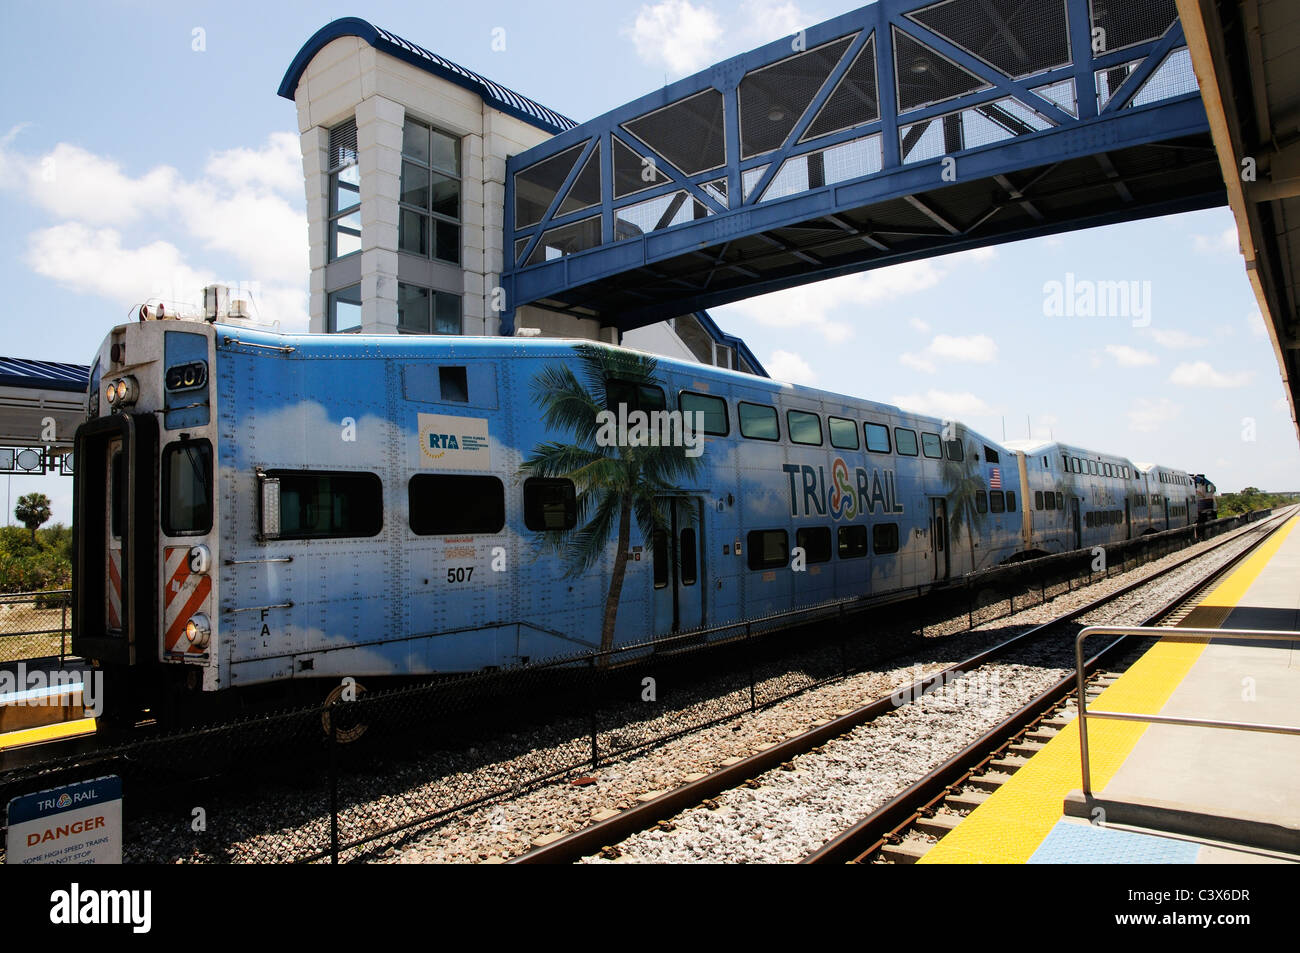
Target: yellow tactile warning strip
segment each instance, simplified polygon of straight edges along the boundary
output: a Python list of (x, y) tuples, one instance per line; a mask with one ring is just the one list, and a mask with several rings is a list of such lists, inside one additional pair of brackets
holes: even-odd
[[(1071, 722), (1025, 765), (921, 859), (919, 863), (1025, 863), (1063, 815), (1063, 803), (1068, 792), (1082, 787), (1077, 723)], [(1092, 704), (1094, 708), (1148, 714), (1158, 713), (1203, 651), (1206, 644), (1166, 638), (1155, 644)], [(1093, 791), (1099, 791), (1109, 782), (1147, 728), (1144, 724), (1099, 720), (1089, 723), (1089, 742)], [(1296, 516), (1283, 527), (1207, 597), (1200, 606), (1233, 608), (1300, 521)], [(1181, 624), (1185, 627), (1207, 627), (1193, 621), (1194, 612)]]
[(10, 732), (0, 734), (0, 750), (39, 743), (65, 739), (94, 733), (97, 727), (95, 718), (91, 717)]

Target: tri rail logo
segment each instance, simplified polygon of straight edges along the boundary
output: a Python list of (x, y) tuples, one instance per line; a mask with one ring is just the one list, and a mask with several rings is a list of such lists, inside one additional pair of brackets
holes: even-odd
[(73, 882), (68, 890), (56, 890), (51, 895), (50, 923), (59, 925), (130, 925), (133, 933), (150, 933), (152, 897), (150, 890), (82, 890), (77, 882)]
[(825, 467), (793, 464), (784, 464), (782, 470), (788, 474), (791, 516), (830, 516), (834, 519), (853, 519), (862, 514), (901, 514), (906, 510), (898, 500), (893, 470), (874, 468), (870, 471), (858, 466), (852, 473), (843, 459), (836, 457), (831, 468), (831, 481), (828, 494)]

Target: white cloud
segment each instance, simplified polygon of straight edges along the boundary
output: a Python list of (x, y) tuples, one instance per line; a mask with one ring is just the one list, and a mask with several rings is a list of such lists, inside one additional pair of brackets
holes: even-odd
[[(275, 132), (258, 148), (238, 147), (210, 154), (202, 174), (188, 181), (177, 169), (161, 164), (133, 178), (114, 160), (62, 142), (43, 156), (30, 156), (11, 150), (18, 127), (0, 140), (0, 189), (8, 187), (61, 222), (30, 234), (24, 260), (35, 272), (81, 292), (99, 295), (125, 307), (157, 296), (169, 302), (198, 305), (203, 283), (219, 281), (253, 289), (254, 314), (267, 324), (278, 320), (285, 329), (306, 329), (307, 319), (308, 238), (302, 204), (302, 173), (297, 136)], [(243, 273), (218, 275), (211, 267), (191, 265), (182, 243), (187, 237), (206, 253), (220, 255), (226, 269)], [(134, 247), (121, 230), (133, 226), (157, 237)]]
[(1238, 253), (1239, 247), (1238, 233), (1234, 223), (1216, 236), (1208, 236), (1200, 234), (1193, 235), (1193, 246), (1196, 252), (1203, 254)]
[(1252, 376), (1250, 372), (1231, 374), (1218, 371), (1208, 362), (1200, 361), (1179, 364), (1170, 375), (1169, 381), (1180, 386), (1223, 389), (1243, 387), (1248, 384)]
[(811, 327), (832, 343), (841, 343), (852, 337), (855, 323), (865, 323), (868, 317), (899, 300), (935, 287), (958, 267), (967, 263), (985, 261), (987, 257), (966, 252), (935, 259), (904, 263), (857, 274), (833, 278), (740, 301), (716, 310), (729, 316), (729, 320), (753, 320), (762, 325), (787, 330)]
[(809, 364), (798, 354), (782, 350), (775, 350), (765, 362), (765, 367), (774, 380), (802, 384), (814, 384), (815, 376)]
[(1268, 337), (1268, 330), (1264, 319), (1261, 313), (1257, 308), (1246, 314), (1245, 321), (1250, 333), (1253, 338), (1263, 339)]
[(1155, 364), (1159, 361), (1153, 354), (1125, 345), (1107, 345), (1104, 350), (1111, 355), (1120, 366), (1133, 367)]
[(724, 33), (720, 19), (710, 7), (693, 5), (689, 0), (664, 0), (658, 4), (643, 6), (638, 10), (634, 24), (628, 32), (633, 42), (638, 57), (647, 64), (664, 67), (677, 76), (685, 75), (704, 68), (715, 61), (715, 50)]
[(1130, 423), (1130, 429), (1139, 432), (1153, 432), (1180, 416), (1183, 407), (1168, 398), (1151, 399), (1147, 398), (1138, 398), (1127, 413)]
[(891, 402), (903, 409), (914, 412), (947, 419), (965, 419), (975, 416), (992, 414), (992, 410), (982, 399), (969, 392), (949, 392), (931, 389), (922, 394), (912, 394), (891, 397)]
[(923, 320), (918, 318), (912, 318), (909, 322), (910, 326), (915, 330), (921, 333), (928, 333), (931, 329), (930, 324)]
[(646, 64), (667, 69), (675, 78), (695, 72), (735, 54), (796, 33), (821, 18), (807, 13), (793, 0), (744, 0), (727, 23), (709, 3), (693, 3), (689, 0), (662, 0), (653, 4), (644, 4), (638, 9), (634, 23), (623, 32), (632, 40), (637, 56)]
[(1161, 346), (1171, 349), (1189, 349), (1203, 347), (1209, 343), (1206, 338), (1195, 336), (1183, 331), (1157, 328), (1145, 328), (1144, 331)]
[(993, 339), (985, 335), (957, 336), (940, 334), (934, 337), (928, 346), (920, 353), (904, 353), (900, 355), (900, 363), (924, 373), (934, 373), (940, 363), (992, 363), (997, 357), (997, 346)]

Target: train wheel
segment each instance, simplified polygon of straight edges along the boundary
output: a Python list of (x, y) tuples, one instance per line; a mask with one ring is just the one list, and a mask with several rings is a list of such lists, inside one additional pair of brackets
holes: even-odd
[[(351, 705), (343, 705), (337, 710), (338, 720), (334, 736), (338, 744), (349, 744), (356, 741), (365, 734), (369, 727), (368, 723), (362, 720), (358, 712), (354, 712)], [(328, 694), (324, 702), (321, 717), (322, 731), (328, 738), (331, 734), (331, 715), (330, 706), (342, 699), (345, 691), (350, 688), (353, 693), (352, 698), (359, 699), (367, 689), (359, 682), (350, 679), (350, 684), (339, 684)]]

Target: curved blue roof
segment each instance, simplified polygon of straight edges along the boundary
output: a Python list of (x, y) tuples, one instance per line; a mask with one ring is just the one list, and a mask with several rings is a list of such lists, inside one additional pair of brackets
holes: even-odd
[(84, 365), (45, 361), (0, 357), (0, 385), (34, 389), (59, 390), (73, 392), (84, 392), (89, 384), (90, 368)]
[(498, 109), (549, 132), (559, 133), (578, 125), (575, 121), (430, 51), (356, 17), (345, 17), (329, 23), (312, 36), (293, 59), (278, 89), (279, 96), (292, 100), (301, 77), (311, 59), (330, 41), (345, 36), (356, 36), (379, 50), (475, 93)]

